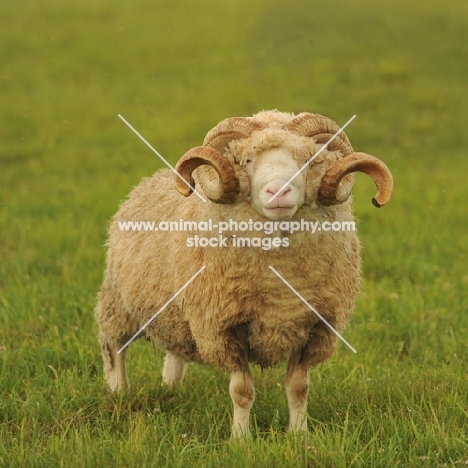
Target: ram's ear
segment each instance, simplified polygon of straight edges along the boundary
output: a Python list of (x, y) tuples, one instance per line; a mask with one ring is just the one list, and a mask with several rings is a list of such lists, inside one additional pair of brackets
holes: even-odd
[(355, 153), (338, 160), (329, 168), (322, 178), (320, 187), (318, 193), (318, 200), (325, 205), (329, 205), (343, 203), (349, 196), (351, 192), (348, 187), (350, 183), (348, 177), (352, 175), (356, 172), (363, 172), (371, 176), (375, 183), (377, 188), (377, 193), (371, 202), (377, 207), (382, 207), (390, 200), (393, 189), (393, 178), (391, 173), (387, 166), (380, 160), (374, 157), (364, 153)]
[(216, 203), (225, 204), (234, 203), (240, 191), (240, 184), (233, 164), (216, 150), (205, 146), (191, 148), (178, 162), (175, 169), (186, 182), (176, 176), (175, 181), (175, 187), (183, 196), (190, 196), (194, 189), (192, 173), (198, 168), (198, 172), (206, 175), (206, 181), (203, 176), (200, 179), (200, 185), (208, 199)]

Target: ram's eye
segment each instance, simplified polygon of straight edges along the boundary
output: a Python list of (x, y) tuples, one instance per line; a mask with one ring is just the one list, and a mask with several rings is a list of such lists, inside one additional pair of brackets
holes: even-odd
[(252, 159), (250, 158), (246, 158), (245, 160), (245, 164), (250, 164), (252, 161)]

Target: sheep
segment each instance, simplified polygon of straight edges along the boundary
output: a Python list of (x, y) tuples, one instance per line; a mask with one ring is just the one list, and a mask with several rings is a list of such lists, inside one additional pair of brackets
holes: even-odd
[[(393, 184), (391, 173), (383, 162), (365, 153), (355, 153), (346, 135), (341, 131), (333, 141), (328, 141), (340, 129), (334, 121), (321, 115), (303, 112), (296, 115), (273, 110), (260, 112), (251, 117), (226, 118), (207, 133), (202, 146), (190, 149), (177, 163), (178, 178), (168, 169), (159, 170), (151, 177), (144, 178), (121, 205), (109, 228), (107, 266), (95, 310), (106, 380), (112, 391), (122, 391), (130, 388), (125, 366), (126, 347), (121, 348), (146, 323), (141, 335), (156, 342), (166, 353), (162, 374), (163, 382), (171, 387), (182, 383), (188, 361), (220, 368), (230, 373), (229, 391), (233, 404), (232, 437), (248, 436), (250, 411), (255, 397), (255, 389), (249, 363), (259, 364), (263, 368), (287, 362), (285, 388), (289, 409), (289, 430), (307, 430), (308, 369), (333, 356), (338, 338), (328, 325), (341, 334), (352, 313), (359, 287), (361, 271), (360, 243), (355, 231), (284, 232), (280, 221), (353, 222), (351, 193), (356, 170), (372, 176), (378, 189), (373, 204), (379, 208), (390, 200)], [(182, 220), (224, 222), (231, 227), (226, 232), (227, 242), (219, 247), (189, 247), (188, 236), (195, 232), (173, 231), (121, 231), (119, 221), (176, 221)], [(237, 234), (233, 221), (257, 222), (276, 222), (274, 235), (279, 241), (270, 248), (234, 246)], [(322, 317), (317, 316), (289, 289), (285, 287), (269, 266), (274, 267)], [(202, 267), (200, 275), (173, 299), (176, 292)], [(244, 239), (259, 238), (259, 232), (241, 232)], [(168, 306), (149, 324), (149, 319), (167, 302)], [(210, 201), (190, 195), (199, 189)], [(297, 173), (309, 160), (308, 167)], [(296, 174), (287, 186), (282, 186)]]

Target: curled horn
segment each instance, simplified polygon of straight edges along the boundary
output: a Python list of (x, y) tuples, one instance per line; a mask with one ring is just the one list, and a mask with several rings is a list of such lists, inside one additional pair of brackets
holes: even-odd
[(212, 201), (216, 203), (225, 204), (232, 203), (239, 193), (240, 189), (239, 180), (232, 165), (227, 158), (214, 149), (206, 146), (200, 146), (191, 149), (180, 159), (175, 168), (180, 175), (189, 185), (185, 183), (177, 176), (175, 182), (176, 189), (183, 195), (187, 197), (193, 192), (194, 184), (192, 173), (196, 168), (203, 165), (207, 165), (213, 168), (218, 175), (219, 180), (218, 184), (211, 184), (206, 187), (202, 184), (205, 195)]
[(377, 193), (371, 202), (377, 207), (383, 207), (390, 199), (393, 188), (393, 179), (390, 171), (386, 165), (378, 159), (365, 153), (355, 153), (335, 162), (327, 171), (323, 177), (321, 183), (318, 193), (318, 198), (321, 203), (327, 205), (341, 203), (346, 200), (342, 200), (337, 196), (339, 183), (347, 174), (359, 171), (367, 174), (372, 177), (377, 188)]
[[(307, 137), (312, 137), (317, 143), (326, 144), (341, 128), (331, 119), (325, 116), (319, 114), (305, 113), (301, 113), (288, 125), (288, 129), (292, 132)], [(341, 131), (334, 140), (330, 142), (327, 149), (330, 151), (340, 151), (345, 157), (353, 153), (353, 149), (349, 140), (345, 133)]]
[[(354, 153), (352, 146), (345, 133), (342, 130), (328, 146), (329, 151), (340, 151), (343, 156), (330, 167), (322, 178), (320, 187), (318, 191), (318, 200), (325, 205), (329, 205), (343, 203), (349, 198), (354, 184), (355, 172), (364, 172), (372, 177), (377, 187), (377, 195), (371, 200), (376, 207), (384, 206), (391, 197), (393, 186), (393, 178), (387, 166), (380, 160), (364, 153)], [(291, 131), (303, 136), (311, 137), (318, 143), (326, 144), (340, 128), (332, 119), (318, 114), (301, 113), (288, 125)]]
[(176, 176), (175, 185), (176, 189), (184, 196), (189, 196), (193, 192), (194, 182), (192, 176), (193, 171), (198, 168), (197, 175), (200, 185), (207, 198), (216, 203), (223, 204), (229, 204), (234, 202), (239, 194), (241, 185), (238, 174), (239, 169), (223, 155), (231, 141), (249, 137), (253, 131), (264, 127), (250, 118), (230, 118), (222, 121), (208, 133), (202, 146), (193, 148), (186, 153), (179, 161), (176, 166), (177, 171), (190, 186), (183, 182), (180, 178)]
[[(317, 143), (324, 144), (328, 143), (327, 148), (330, 151), (340, 151), (343, 157), (353, 154), (353, 149), (347, 136), (343, 131), (339, 132), (336, 137), (329, 143), (330, 139), (341, 129), (332, 119), (319, 114), (305, 113), (301, 113), (288, 125), (288, 129), (292, 132), (303, 136), (313, 138)], [(355, 175), (351, 173), (342, 179), (337, 190), (337, 195), (340, 200), (346, 201), (351, 194), (354, 185)]]
[(252, 120), (252, 118), (246, 117), (236, 117), (232, 118), (229, 118), (222, 121), (215, 127), (209, 131), (204, 140), (203, 145), (211, 147), (222, 153), (227, 149), (229, 141), (230, 142), (237, 139), (249, 138), (253, 131), (260, 130), (265, 127), (261, 124)]

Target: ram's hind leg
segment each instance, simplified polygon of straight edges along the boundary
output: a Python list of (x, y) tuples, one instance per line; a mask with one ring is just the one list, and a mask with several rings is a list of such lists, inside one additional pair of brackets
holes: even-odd
[(289, 361), (285, 383), (285, 387), (290, 413), (290, 418), (289, 431), (307, 431), (307, 400), (309, 388), (309, 379), (307, 366), (301, 363), (301, 351), (292, 356)]
[(121, 391), (129, 388), (129, 383), (126, 372), (125, 360), (126, 356), (126, 348), (119, 353), (118, 352), (131, 336), (134, 328), (138, 328), (128, 318), (124, 312), (123, 307), (118, 295), (109, 288), (105, 281), (99, 294), (99, 298), (95, 310), (95, 315), (99, 329), (99, 339), (104, 365), (104, 369), (105, 379), (112, 391)]
[(186, 366), (186, 361), (182, 358), (177, 355), (167, 351), (165, 358), (162, 377), (163, 377), (163, 381), (169, 388), (173, 388), (173, 387), (182, 383), (185, 374)]
[(126, 371), (125, 361), (126, 355), (126, 348), (119, 353), (118, 354), (119, 347), (119, 343), (110, 343), (102, 339), (101, 340), (101, 349), (104, 362), (104, 370), (105, 378), (109, 386), (112, 391), (123, 391), (129, 389), (129, 383)]

